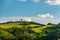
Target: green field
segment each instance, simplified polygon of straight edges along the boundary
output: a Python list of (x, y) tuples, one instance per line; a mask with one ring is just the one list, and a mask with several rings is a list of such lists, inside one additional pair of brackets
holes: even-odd
[(17, 22), (12, 22), (0, 23), (0, 39), (3, 40), (60, 40), (60, 22), (59, 24), (55, 24), (49, 23), (47, 25), (43, 24), (35, 23), (36, 22), (31, 22), (21, 21), (23, 22), (15, 21)]

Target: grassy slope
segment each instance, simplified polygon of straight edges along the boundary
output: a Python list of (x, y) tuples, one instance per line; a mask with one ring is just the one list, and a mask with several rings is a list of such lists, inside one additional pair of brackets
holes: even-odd
[[(30, 28), (36, 32), (41, 32), (44, 28), (54, 26), (52, 25), (47, 25), (43, 26), (40, 24), (32, 22), (26, 22), (24, 23), (28, 23), (27, 28), (29, 26), (33, 28)], [(8, 28), (17, 27), (19, 28), (23, 26), (19, 24), (23, 23), (25, 22), (7, 22), (9, 23), (1, 24), (0, 23), (0, 28), (6, 28), (4, 29)], [(39, 26), (41, 27), (38, 27)]]

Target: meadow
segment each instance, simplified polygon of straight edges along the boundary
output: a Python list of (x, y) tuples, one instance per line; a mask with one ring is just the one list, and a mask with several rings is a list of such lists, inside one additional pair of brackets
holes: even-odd
[(21, 21), (14, 21), (16, 22), (10, 21), (12, 22), (0, 23), (0, 40), (60, 40), (60, 23), (56, 24), (48, 23), (47, 25), (33, 22), (28, 22), (24, 21), (20, 22)]

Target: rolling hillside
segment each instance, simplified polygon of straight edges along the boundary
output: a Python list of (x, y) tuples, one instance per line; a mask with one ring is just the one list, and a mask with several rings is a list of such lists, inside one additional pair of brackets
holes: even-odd
[(29, 22), (23, 21), (22, 22), (18, 21), (13, 22), (11, 21), (12, 22), (0, 23), (0, 39), (3, 40), (59, 40), (60, 38), (60, 33), (59, 35), (60, 31), (60, 23), (59, 25), (57, 24), (50, 24), (46, 25), (33, 22)]

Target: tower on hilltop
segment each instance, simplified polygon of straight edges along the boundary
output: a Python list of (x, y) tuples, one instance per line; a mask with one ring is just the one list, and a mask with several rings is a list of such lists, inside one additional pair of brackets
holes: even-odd
[(22, 17), (21, 20), (22, 22)]

